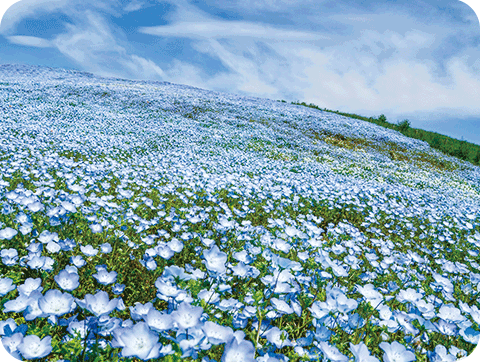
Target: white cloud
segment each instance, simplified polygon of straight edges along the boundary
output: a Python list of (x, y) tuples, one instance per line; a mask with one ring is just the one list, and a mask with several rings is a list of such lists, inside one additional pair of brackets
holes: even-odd
[(122, 9), (127, 12), (132, 12), (137, 11), (143, 8), (144, 4), (143, 2), (136, 0), (134, 0), (130, 2)]
[(142, 33), (159, 36), (167, 36), (184, 37), (196, 39), (207, 38), (231, 38), (242, 37), (268, 40), (287, 41), (302, 41), (326, 39), (330, 37), (317, 33), (283, 29), (267, 25), (243, 21), (233, 21), (212, 20), (208, 21), (177, 22), (171, 25), (148, 27), (142, 27), (138, 30)]
[(52, 47), (54, 46), (52, 44), (49, 40), (37, 37), (29, 36), (7, 36), (8, 41), (12, 43), (21, 45), (37, 47), (41, 48)]
[(84, 21), (80, 24), (66, 24), (67, 32), (59, 35), (52, 40), (52, 44), (63, 54), (73, 60), (84, 69), (105, 76), (126, 77), (146, 79), (152, 79), (161, 80), (164, 72), (154, 62), (130, 53), (126, 50), (126, 45), (119, 44), (119, 41), (108, 24), (107, 20), (98, 14), (91, 11), (86, 11)]

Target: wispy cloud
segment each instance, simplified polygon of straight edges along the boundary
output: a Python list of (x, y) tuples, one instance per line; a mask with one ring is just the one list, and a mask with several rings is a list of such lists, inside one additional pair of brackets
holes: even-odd
[(68, 31), (56, 37), (52, 42), (61, 53), (70, 58), (85, 69), (92, 72), (107, 76), (127, 77), (147, 79), (163, 79), (163, 70), (152, 61), (128, 52), (125, 46), (120, 43), (112, 29), (112, 25), (108, 25), (108, 20), (97, 13), (90, 11), (86, 11), (84, 20), (80, 23), (66, 25)]
[(37, 47), (42, 48), (53, 47), (53, 44), (49, 40), (37, 37), (29, 36), (7, 36), (7, 38), (11, 43), (28, 46)]
[(185, 37), (194, 39), (203, 38), (213, 39), (216, 38), (231, 38), (244, 37), (252, 39), (274, 40), (281, 41), (302, 41), (326, 39), (330, 37), (317, 33), (282, 29), (277, 27), (242, 21), (222, 21), (210, 20), (212, 21), (192, 22), (178, 22), (171, 25), (151, 27), (140, 27), (139, 32), (147, 34), (161, 36), (166, 36)]

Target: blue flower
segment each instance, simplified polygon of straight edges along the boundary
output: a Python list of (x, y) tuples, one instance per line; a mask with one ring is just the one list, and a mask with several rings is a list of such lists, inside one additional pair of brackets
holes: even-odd
[(275, 298), (271, 298), (271, 300), (270, 301), (275, 310), (281, 314), (290, 314), (294, 312), (292, 308), (283, 300), (282, 300)]
[(24, 337), (22, 333), (16, 333), (10, 336), (6, 336), (2, 337), (1, 341), (7, 352), (15, 358), (19, 360), (22, 360), (18, 350), (17, 349), (19, 345), (23, 342), (23, 337)]
[(78, 287), (79, 285), (79, 275), (75, 272), (70, 273), (65, 270), (61, 270), (59, 274), (54, 277), (54, 281), (55, 280), (61, 289), (68, 291), (72, 291)]
[(116, 283), (112, 288), (112, 292), (117, 295), (121, 294), (124, 290), (125, 286), (124, 284), (120, 284)]
[(82, 256), (75, 255), (70, 258), (70, 262), (74, 264), (77, 268), (79, 268), (83, 267), (86, 263)]
[(38, 336), (34, 335), (29, 335), (24, 337), (22, 342), (17, 346), (17, 349), (25, 359), (35, 359), (42, 358), (48, 355), (52, 351), (51, 340), (52, 340), (51, 336), (47, 336), (41, 340)]
[(356, 362), (379, 362), (379, 360), (375, 357), (371, 355), (369, 350), (367, 346), (362, 342), (356, 345), (350, 342), (350, 350), (354, 356)]
[(160, 332), (172, 329), (174, 325), (174, 322), (171, 315), (164, 313), (160, 312), (152, 307), (148, 312), (143, 318), (150, 328), (156, 332)]
[(224, 274), (226, 272), (226, 268), (225, 264), (227, 260), (227, 254), (220, 251), (218, 247), (215, 245), (209, 250), (204, 250), (203, 253), (204, 259), (205, 257), (204, 263), (209, 271), (220, 274)]
[(242, 339), (238, 339), (234, 336), (229, 342), (225, 344), (224, 352), (221, 359), (222, 362), (251, 362), (255, 361), (255, 349), (253, 344), (249, 341)]
[(206, 321), (202, 327), (202, 329), (207, 337), (210, 343), (216, 345), (228, 342), (233, 338), (233, 332), (232, 328), (223, 326), (210, 321)]
[(186, 302), (182, 302), (177, 308), (171, 315), (174, 320), (177, 324), (179, 328), (183, 329), (187, 329), (195, 326), (200, 323), (200, 318), (203, 312), (203, 307), (197, 307), (193, 306)]
[(102, 243), (104, 244), (100, 245), (101, 252), (107, 254), (111, 252), (112, 250), (112, 246), (108, 243)]
[(104, 285), (108, 285), (116, 282), (117, 272), (113, 271), (112, 272), (108, 272), (105, 268), (97, 266), (97, 273), (92, 275), (100, 284)]
[(42, 280), (41, 278), (37, 278), (35, 279), (31, 278), (27, 278), (23, 284), (18, 286), (17, 290), (18, 290), (19, 294), (27, 296), (30, 296), (31, 293), (36, 292), (40, 292), (44, 289), (41, 286)]
[(92, 224), (91, 226), (90, 224), (90, 228), (92, 232), (93, 233), (99, 233), (103, 232), (103, 227), (99, 224)]
[(379, 347), (385, 352), (383, 356), (383, 361), (396, 362), (407, 362), (414, 361), (416, 358), (414, 353), (406, 349), (404, 345), (401, 344), (395, 341), (390, 344), (386, 342), (379, 343)]
[(143, 322), (139, 322), (134, 326), (130, 328), (118, 328), (112, 331), (114, 338), (111, 343), (112, 346), (116, 348), (123, 348), (121, 354), (123, 357), (130, 357), (134, 356), (142, 360), (157, 359), (160, 355), (160, 348), (163, 346), (158, 341), (158, 335), (152, 332), (149, 328), (147, 324)]
[(14, 266), (17, 262), (18, 258), (18, 254), (17, 250), (13, 248), (8, 248), (10, 249), (2, 249), (0, 254), (2, 259), (2, 263), (7, 266)]
[(63, 293), (58, 290), (48, 290), (45, 295), (38, 300), (38, 304), (41, 310), (47, 315), (61, 316), (70, 312), (74, 309), (76, 305), (73, 296), (67, 293)]
[(328, 342), (323, 341), (318, 343), (318, 345), (325, 357), (331, 361), (338, 362), (347, 362), (349, 361), (348, 357), (344, 355), (334, 346), (329, 344)]
[(24, 311), (28, 306), (31, 300), (31, 296), (19, 295), (16, 299), (12, 300), (10, 300), (4, 303), (4, 308), (3, 313), (11, 312), (15, 312), (18, 313)]
[(133, 307), (131, 306), (129, 307), (131, 318), (135, 320), (140, 320), (144, 318), (151, 309), (153, 309), (153, 305), (150, 301), (144, 304), (137, 302), (136, 301)]
[(0, 240), (3, 239), (10, 240), (15, 236), (16, 236), (18, 232), (14, 229), (9, 227), (3, 228), (5, 229), (0, 230)]
[(0, 278), (0, 296), (4, 296), (5, 295), (16, 288), (16, 285), (13, 284), (13, 280), (10, 278)]
[(288, 333), (285, 331), (280, 330), (278, 327), (274, 327), (270, 329), (269, 329), (265, 335), (266, 339), (271, 343), (275, 345), (277, 349), (280, 349), (286, 346), (293, 346), (292, 342), (288, 339)]
[(99, 291), (94, 295), (86, 294), (83, 300), (77, 299), (77, 302), (80, 307), (88, 310), (96, 316), (98, 317), (104, 314), (110, 314), (117, 306), (119, 299), (117, 298), (110, 300), (107, 292), (103, 291)]
[(80, 249), (82, 253), (88, 257), (92, 257), (96, 255), (97, 255), (98, 251), (99, 250), (94, 248), (90, 245), (86, 245), (88, 246), (80, 246)]
[[(17, 326), (17, 325), (13, 318), (8, 318), (7, 320), (1, 321), (0, 322), (0, 335), (8, 335), (7, 332), (9, 328), (9, 332), (13, 332)], [(7, 327), (8, 325), (8, 329)]]

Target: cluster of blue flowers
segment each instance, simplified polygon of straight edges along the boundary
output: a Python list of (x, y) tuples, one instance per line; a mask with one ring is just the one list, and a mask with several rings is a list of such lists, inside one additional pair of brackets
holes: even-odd
[[(94, 359), (94, 354), (105, 354), (108, 359), (133, 358), (152, 361), (158, 358), (235, 361), (329, 360), (334, 361), (412, 361), (416, 360), (447, 361), (469, 354), (480, 339), (480, 168), (436, 153), (423, 143), (375, 125), (295, 105), (205, 91), (180, 85), (100, 78), (76, 72), (37, 67), (0, 65), (0, 107), (4, 113), (0, 122), (0, 310), (0, 336), (7, 351), (16, 358), (56, 360), (68, 355), (64, 348), (78, 342), (85, 347), (83, 359)], [(342, 148), (327, 139), (336, 134), (368, 140), (374, 144), (395, 145), (445, 159), (457, 168), (443, 170), (392, 159), (377, 149)]]

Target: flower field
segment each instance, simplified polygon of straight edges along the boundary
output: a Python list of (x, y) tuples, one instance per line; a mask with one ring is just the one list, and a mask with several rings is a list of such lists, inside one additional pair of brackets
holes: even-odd
[(20, 360), (54, 361), (454, 361), (473, 352), (480, 338), (480, 168), (432, 150), (427, 144), (376, 125), (326, 112), (271, 100), (213, 92), (176, 84), (95, 77), (91, 74), (43, 67), (0, 65), (0, 336), (5, 349)]

